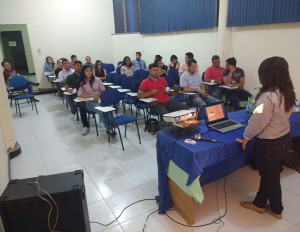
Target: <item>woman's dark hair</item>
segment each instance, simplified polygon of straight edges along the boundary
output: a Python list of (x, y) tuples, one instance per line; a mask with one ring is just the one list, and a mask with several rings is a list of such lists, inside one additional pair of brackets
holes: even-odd
[(51, 56), (47, 56), (46, 59), (46, 63), (50, 64), (48, 62), (48, 58), (51, 58), (52, 60), (52, 68), (54, 68), (54, 64), (53, 59)]
[(121, 66), (126, 66), (126, 59), (130, 59), (130, 63), (129, 67), (133, 67), (132, 66), (131, 60), (129, 56), (125, 56), (124, 58)]
[(177, 59), (179, 58), (175, 55), (171, 55), (170, 59), (171, 63), (173, 59), (179, 60)]
[(194, 58), (194, 56), (192, 52), (187, 52), (185, 55), (190, 59)]
[[(101, 72), (104, 72), (103, 68), (103, 64), (101, 60), (96, 60), (95, 65), (95, 74), (98, 78), (100, 76)], [(101, 63), (102, 65), (102, 66), (101, 70), (98, 70), (98, 64)]]
[[(81, 74), (79, 79), (78, 84), (77, 90), (83, 85), (87, 82), (86, 81), (85, 71), (87, 68), (91, 68), (90, 69), (92, 68), (88, 65), (84, 65), (81, 70)], [(95, 79), (94, 75), (92, 74), (90, 82), (89, 82), (91, 87), (93, 88), (93, 86), (92, 86)]]
[[(293, 84), (290, 77), (289, 73), (289, 69), (287, 61), (281, 57), (272, 57), (264, 60), (261, 64), (258, 70), (259, 79), (262, 86), (260, 93), (256, 96), (256, 100), (264, 93), (270, 91), (275, 92), (278, 88), (284, 97), (285, 105), (285, 112), (289, 112), (296, 103), (296, 97)], [(280, 104), (282, 100), (281, 98)]]
[(159, 55), (155, 55), (155, 58), (154, 63), (158, 63), (158, 61), (162, 61), (163, 57)]

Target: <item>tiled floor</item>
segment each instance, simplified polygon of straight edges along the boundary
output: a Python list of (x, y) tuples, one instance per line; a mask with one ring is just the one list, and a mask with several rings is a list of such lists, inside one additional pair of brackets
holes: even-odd
[[(100, 126), (98, 138), (91, 122), (91, 132), (86, 136), (81, 136), (82, 126), (70, 113), (60, 99), (52, 94), (37, 96), (40, 101), (38, 105), (39, 115), (29, 108), (22, 108), (22, 119), (12, 110), (16, 134), (21, 145), (23, 153), (11, 161), (11, 178), (23, 178), (32, 177), (43, 174), (50, 174), (80, 169), (84, 169), (90, 220), (100, 222), (105, 224), (110, 222), (129, 204), (145, 198), (153, 198), (157, 193), (156, 137), (151, 134), (143, 132), (142, 120), (140, 130), (143, 145), (139, 145), (135, 126), (128, 125), (128, 139), (124, 139), (125, 152), (121, 150), (121, 145), (118, 138), (109, 144), (103, 126)], [(282, 182), (284, 210), (282, 220), (278, 220), (266, 213), (261, 214), (241, 208), (239, 201), (253, 199), (259, 183), (259, 174), (246, 166), (236, 171), (228, 177), (226, 186), (228, 207), (228, 212), (223, 220), (224, 226), (218, 230), (225, 232), (255, 231), (264, 232), (268, 231), (275, 232), (287, 231), (292, 232), (300, 231), (300, 175), (295, 171), (285, 168), (282, 174)], [(96, 224), (91, 225), (93, 232), (105, 231), (110, 232), (133, 232), (142, 231), (146, 219), (149, 213), (155, 211), (157, 207), (154, 201), (145, 201), (128, 208), (118, 220), (106, 228)], [(207, 232), (216, 231), (221, 224), (215, 224), (203, 227), (193, 228), (184, 227), (176, 224), (165, 216), (155, 213), (149, 219), (145, 231), (151, 232), (156, 231), (168, 232), (203, 231)], [(216, 183), (203, 186), (205, 199), (202, 205), (195, 205), (196, 225), (208, 223), (218, 217), (216, 198)], [(218, 198), (220, 213), (223, 214), (225, 206), (224, 201), (224, 193), (222, 189), (222, 181), (218, 181)], [(176, 211), (169, 211), (169, 215), (180, 222), (185, 223)]]

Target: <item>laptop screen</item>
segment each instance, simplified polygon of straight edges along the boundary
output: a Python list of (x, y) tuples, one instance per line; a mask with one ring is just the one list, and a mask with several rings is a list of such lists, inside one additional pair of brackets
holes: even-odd
[(203, 106), (204, 115), (207, 125), (219, 122), (225, 120), (229, 119), (228, 118), (227, 114), (226, 109), (223, 102), (220, 102), (210, 105)]

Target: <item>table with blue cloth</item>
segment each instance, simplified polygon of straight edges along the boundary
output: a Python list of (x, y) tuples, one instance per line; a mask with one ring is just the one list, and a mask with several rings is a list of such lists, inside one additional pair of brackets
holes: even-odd
[[(213, 182), (226, 176), (238, 169), (248, 164), (252, 156), (253, 146), (255, 139), (250, 140), (244, 152), (240, 143), (236, 142), (235, 138), (243, 138), (243, 134), (250, 118), (252, 115), (244, 110), (233, 112), (228, 114), (228, 118), (245, 125), (245, 127), (235, 130), (223, 134), (214, 130), (209, 130), (204, 121), (200, 120), (200, 125), (197, 125), (196, 132), (201, 134), (206, 138), (210, 138), (218, 141), (217, 143), (202, 141), (197, 141), (196, 145), (186, 144), (184, 139), (192, 139), (192, 135), (179, 137), (173, 130), (165, 131), (159, 131), (157, 134), (157, 153), (158, 175), (158, 183), (159, 195), (157, 199), (159, 202), (159, 213), (163, 214), (172, 207), (172, 200), (170, 192), (170, 176), (171, 178), (171, 184), (175, 189), (178, 194), (183, 194), (180, 187), (187, 193), (186, 187), (195, 185), (195, 181), (199, 186)], [(291, 130), (291, 137), (300, 135), (300, 113), (293, 113), (290, 118)], [(176, 175), (179, 178), (185, 175), (184, 184), (177, 183)], [(191, 218), (188, 219), (178, 211), (189, 224), (195, 223)], [(196, 199), (193, 194), (187, 194), (187, 197), (193, 198), (201, 204), (201, 199)], [(186, 202), (181, 202), (182, 205), (186, 205)], [(185, 208), (183, 211), (187, 211)]]

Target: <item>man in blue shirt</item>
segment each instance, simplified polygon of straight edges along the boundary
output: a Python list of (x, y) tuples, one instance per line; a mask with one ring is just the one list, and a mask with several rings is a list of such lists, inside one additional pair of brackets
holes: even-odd
[[(199, 74), (196, 70), (197, 70), (197, 61), (194, 59), (189, 59), (187, 62), (187, 70), (183, 72), (183, 73), (180, 78), (180, 85), (183, 89), (184, 91), (189, 92), (193, 92), (196, 94), (194, 95), (189, 96), (191, 101), (192, 105), (200, 108), (200, 110), (203, 105), (219, 102), (219, 100), (207, 94), (204, 87), (202, 83), (202, 80)], [(202, 118), (202, 114), (201, 113), (200, 118)]]
[(136, 60), (132, 60), (132, 64), (134, 65), (136, 71), (137, 70), (143, 69), (141, 70), (147, 70), (146, 62), (143, 60), (141, 60), (141, 52), (136, 52)]

